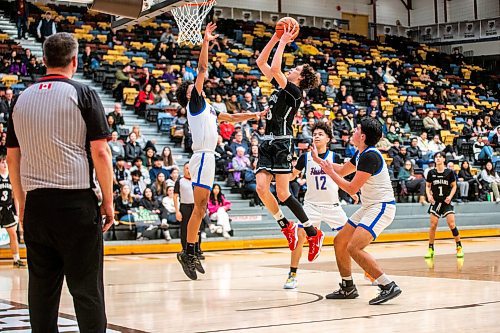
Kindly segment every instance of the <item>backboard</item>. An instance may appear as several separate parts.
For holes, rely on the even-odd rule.
[[[189,3],[189,1],[181,0],[149,0],[151,1],[144,0],[145,6],[144,4],[143,10],[137,19],[133,19],[122,17],[115,17],[112,23],[112,29],[122,29],[127,27],[132,26],[170,11],[173,8],[184,4]]]

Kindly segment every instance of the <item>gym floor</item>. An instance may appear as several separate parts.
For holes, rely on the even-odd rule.
[[[457,260],[454,254],[454,243],[450,240],[439,241],[435,243],[436,256],[432,261],[423,259],[427,246],[426,242],[383,243],[371,245],[368,250],[376,256],[388,275],[394,278],[404,292],[401,296],[383,305],[370,307],[367,301],[377,294],[378,289],[365,280],[360,269],[354,264],[354,278],[361,296],[354,300],[327,300],[323,297],[338,287],[339,277],[334,260],[333,246],[326,246],[316,263],[308,263],[306,249],[298,272],[299,286],[297,290],[282,290],[288,271],[289,251],[284,249],[207,252],[204,264],[207,274],[199,276],[199,281],[191,281],[186,278],[173,254],[112,256],[105,257],[105,284],[109,332],[325,332],[334,329],[340,332],[444,332],[500,332],[500,237],[464,239],[465,260]],[[27,308],[27,270],[21,270],[0,264],[0,332],[30,332]],[[60,332],[78,332],[71,297],[65,287],[60,308]]]

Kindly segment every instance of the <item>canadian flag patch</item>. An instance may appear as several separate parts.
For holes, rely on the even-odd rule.
[[[42,83],[41,85],[40,83],[39,90],[48,90],[52,88],[52,83]]]

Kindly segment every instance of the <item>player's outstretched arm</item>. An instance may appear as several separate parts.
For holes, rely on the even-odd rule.
[[[261,71],[266,77],[270,82],[273,78],[273,75],[271,70],[271,66],[268,63],[269,58],[272,51],[274,47],[280,40],[280,39],[275,32],[269,41],[261,52],[256,62],[257,65]]]
[[[278,85],[283,89],[287,86],[287,79],[281,69],[282,65],[282,60],[285,48],[287,44],[293,41],[293,36],[295,32],[295,28],[291,26],[286,26],[282,36],[281,37],[277,49],[273,58],[271,66],[271,70],[273,78],[277,81]]]
[[[236,122],[240,122],[245,121],[252,119],[258,119],[263,116],[268,112],[266,111],[260,111],[262,112],[248,113],[231,114],[225,113],[220,113],[218,116],[218,121]]]
[[[356,167],[349,161],[343,164],[343,165],[324,160],[319,157],[316,146],[313,143],[311,151],[311,155],[314,161],[319,164],[321,165],[323,163],[327,163],[332,166],[331,167],[339,176],[344,177],[353,173],[356,171]]]
[[[218,34],[214,34],[214,32],[217,27],[215,23],[210,23],[206,26],[206,30],[198,62],[198,75],[195,82],[195,87],[200,95],[201,95],[207,71],[208,71],[208,57],[209,45],[211,41],[215,40],[218,36]]]

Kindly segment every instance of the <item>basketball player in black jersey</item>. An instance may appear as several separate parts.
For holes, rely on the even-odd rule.
[[[6,229],[8,233],[10,241],[10,246],[14,261],[13,265],[18,268],[26,266],[24,262],[20,259],[19,252],[19,248],[16,231],[18,223],[14,208],[14,202],[12,188],[10,181],[6,158],[5,156],[0,156],[0,227]]]
[[[429,201],[431,204],[428,211],[430,215],[429,246],[425,258],[430,259],[434,257],[434,245],[435,235],[438,224],[439,218],[445,217],[448,225],[456,241],[456,252],[457,258],[463,258],[464,254],[461,243],[459,232],[456,226],[454,208],[451,202],[457,188],[455,177],[452,170],[448,169],[445,164],[445,153],[438,152],[434,156],[434,160],[436,164],[436,168],[429,171],[426,180],[426,190]]]
[[[312,261],[319,255],[324,237],[323,233],[312,225],[298,200],[289,192],[289,181],[292,170],[291,162],[293,151],[293,134],[292,125],[293,119],[301,104],[303,91],[317,86],[318,80],[315,72],[312,67],[306,64],[295,67],[285,74],[281,70],[283,54],[287,44],[291,42],[294,31],[292,26],[287,26],[281,38],[274,34],[271,39],[262,51],[257,61],[259,68],[266,77],[276,88],[269,98],[269,110],[267,114],[266,129],[264,140],[259,147],[259,156],[256,179],[258,195],[266,207],[277,221],[288,241],[289,247],[292,251],[296,248],[298,240],[296,223],[289,222],[284,216],[275,198],[270,190],[270,185],[274,175],[276,182],[276,190],[278,199],[288,207],[300,221],[304,227],[309,244],[309,261]],[[276,44],[278,45],[270,67],[268,61],[271,52]]]

